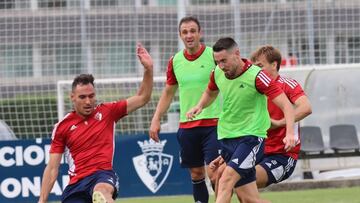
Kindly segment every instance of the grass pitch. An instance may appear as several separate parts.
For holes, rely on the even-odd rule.
[[[262,192],[261,195],[262,198],[269,200],[273,203],[360,203],[360,187],[352,187],[350,188],[330,188],[326,189],[304,190],[294,191],[272,192]],[[162,197],[158,197],[136,198],[123,198],[117,199],[116,203],[157,203],[161,202],[172,203],[189,203],[193,202],[192,196],[176,196]],[[236,198],[233,196],[232,203],[238,202]],[[214,202],[214,198],[212,195],[209,202]]]

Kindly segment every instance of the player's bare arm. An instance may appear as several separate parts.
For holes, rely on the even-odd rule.
[[[210,90],[208,87],[203,94],[197,105],[194,107],[189,111],[186,114],[187,119],[191,120],[193,119],[203,111],[201,110],[209,106],[216,98],[219,92],[218,90]]]
[[[296,140],[294,134],[294,130],[293,125],[294,127],[295,116],[294,109],[292,105],[284,93],[282,93],[276,97],[272,100],[284,113],[285,120],[286,122],[286,135],[283,141],[285,145],[285,150],[288,151],[292,149],[296,144]]]
[[[153,61],[150,55],[146,49],[139,43],[137,44],[136,53],[138,58],[144,68],[144,73],[142,82],[140,87],[136,95],[131,97],[127,99],[127,113],[130,113],[143,106],[150,101],[153,85]]]
[[[275,129],[280,127],[284,127],[286,125],[285,118],[279,120],[273,119],[271,117],[270,121],[271,119],[271,125],[270,129]]]
[[[301,121],[303,119],[312,113],[312,110],[310,102],[306,95],[302,95],[304,96],[301,96],[296,100],[294,104],[295,118],[295,122]],[[272,125],[271,129],[274,129],[279,127],[283,127],[286,125],[285,118],[279,120],[271,119],[271,123]]]
[[[158,133],[159,135],[160,129],[160,122],[161,118],[168,109],[174,97],[178,87],[178,85],[170,85],[166,84],[166,85],[159,100],[156,110],[152,119],[150,128],[149,133],[150,138],[158,142],[159,140]]]
[[[299,121],[303,119],[312,113],[312,110],[310,102],[307,96],[303,95],[296,100],[294,104],[295,106],[295,122]]]
[[[38,203],[43,203],[47,202],[49,194],[57,178],[60,164],[62,156],[62,154],[56,153],[51,153],[49,159],[49,161],[44,171],[43,175],[41,191]]]

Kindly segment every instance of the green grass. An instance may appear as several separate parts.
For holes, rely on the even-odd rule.
[[[262,192],[261,194],[262,198],[269,200],[273,203],[360,203],[360,187],[353,187],[351,188],[342,188],[320,189],[308,190],[294,191],[272,192]],[[192,196],[171,196],[163,197],[157,196],[159,197],[135,198],[123,198],[117,199],[116,203],[157,203],[161,202],[172,203],[182,203],[193,202]],[[232,203],[239,202],[233,196]],[[212,195],[209,202],[214,202],[214,198]]]
[[[273,203],[360,203],[360,187],[353,187],[351,188],[342,188],[320,189],[307,190],[297,191],[271,192],[265,192],[261,194],[262,198],[270,200]]]
[[[261,194],[262,198],[269,200],[273,203],[360,203],[360,187],[354,187],[352,188],[346,188],[324,189],[296,191],[272,192],[262,192]],[[193,202],[192,196],[174,196],[172,197],[162,197],[140,198],[118,199],[116,203],[157,203],[161,202],[172,203],[176,203]],[[232,203],[238,202],[236,198],[233,196]],[[213,195],[209,202],[214,202]]]

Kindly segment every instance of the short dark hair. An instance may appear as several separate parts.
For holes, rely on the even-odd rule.
[[[193,16],[186,16],[188,17],[183,17],[180,21],[178,27],[179,32],[180,32],[180,28],[183,23],[191,22],[195,22],[197,25],[199,30],[198,31],[202,30],[201,29],[200,23],[199,22],[197,18]]]
[[[74,90],[75,89],[77,85],[81,84],[83,85],[92,84],[94,87],[94,78],[92,74],[81,74],[77,76],[76,76],[73,81],[72,86],[72,90]]]
[[[270,45],[266,45],[259,48],[252,54],[251,59],[254,63],[257,59],[259,56],[264,55],[266,59],[269,63],[277,62],[277,71],[279,71],[281,63],[282,58],[281,55],[280,51],[274,47]]]
[[[217,41],[213,46],[213,51],[215,52],[219,52],[223,50],[229,50],[233,48],[238,47],[238,46],[234,39],[230,37],[224,37],[226,38],[221,38],[218,40]]]

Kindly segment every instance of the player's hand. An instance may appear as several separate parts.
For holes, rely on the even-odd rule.
[[[148,52],[143,46],[141,43],[137,43],[136,51],[137,57],[138,55],[139,60],[144,67],[144,68],[148,70],[152,70],[153,68],[153,62],[152,58]]]
[[[197,106],[195,107],[194,107],[187,112],[186,114],[186,118],[189,120],[193,120],[196,116],[202,112],[202,108]]]
[[[151,123],[150,130],[149,129],[149,134],[150,138],[157,142],[161,141],[159,139],[159,135],[158,135],[160,131],[160,121],[155,119],[153,119]]]
[[[292,149],[296,146],[297,143],[298,145],[298,140],[296,140],[294,134],[289,134],[287,133],[283,140],[283,142],[285,145],[285,147],[284,148],[286,152],[290,151]]]
[[[221,166],[224,162],[224,159],[220,156],[217,157],[217,158],[210,162],[209,167],[210,169],[214,171],[218,169],[220,165]]]

